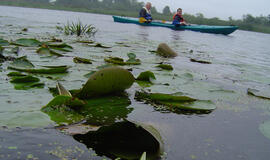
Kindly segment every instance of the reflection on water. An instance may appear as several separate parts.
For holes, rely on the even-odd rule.
[[[75,140],[85,144],[89,148],[95,150],[98,155],[102,156],[104,155],[113,159],[119,158],[124,159],[139,159],[143,152],[147,152],[147,159],[157,159],[159,155],[160,147],[159,141],[152,135],[140,126],[130,122],[119,122],[112,125],[102,127],[96,131],[91,131],[85,134],[78,134],[73,136]]]

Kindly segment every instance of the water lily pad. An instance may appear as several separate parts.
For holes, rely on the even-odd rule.
[[[167,64],[161,64],[157,66],[155,66],[161,68],[165,70],[173,70],[173,67],[171,65]]]
[[[67,124],[71,124],[77,122],[78,122],[84,119],[84,117],[75,110],[71,108],[66,106],[67,105],[68,105],[71,100],[72,102],[72,97],[68,96],[58,95],[60,96],[57,96],[45,106],[41,109],[41,111],[49,115],[51,119],[52,120],[58,124],[60,125]]]
[[[50,116],[52,120],[59,124],[63,123],[67,123],[69,124],[83,120],[87,120],[87,124],[98,125],[105,125],[112,124],[117,121],[127,118],[127,115],[134,109],[126,107],[131,103],[127,96],[114,96],[102,97],[90,99],[83,101],[79,99],[70,96],[58,95],[44,107],[43,106],[42,111],[46,113]],[[60,118],[56,117],[60,115]]]
[[[204,112],[208,113],[215,109],[216,107],[211,101],[199,100],[186,96],[177,96],[170,94],[157,93],[153,93],[139,92],[137,91],[135,95],[135,99],[140,101],[144,101],[157,107],[162,106],[166,107],[165,109],[176,113],[180,113],[177,111],[181,110],[188,111],[195,111],[195,113],[198,113],[198,111],[202,111],[203,114]]]
[[[48,44],[48,47],[51,49],[57,50],[65,52],[72,52],[73,47],[69,45],[65,44],[67,43],[62,43],[60,44]]]
[[[128,71],[124,69],[117,67],[109,67],[100,70],[95,73],[91,76],[78,95],[78,97],[83,99],[87,98],[91,98],[94,96],[99,96],[108,94],[112,94],[121,92],[128,88],[133,84],[134,80],[134,78],[132,74]]]
[[[27,90],[33,88],[44,88],[45,84],[41,82],[28,82],[24,83],[12,83],[14,84],[14,88],[17,90]]]
[[[150,71],[146,71],[141,73],[140,74],[137,78],[136,80],[144,81],[151,82],[156,79],[156,78],[153,72]]]
[[[15,41],[11,43],[14,45],[22,46],[29,47],[36,47],[41,45],[43,44],[39,41],[35,39],[20,38],[22,39],[18,39]]]
[[[108,57],[110,58],[105,58],[104,60],[105,62],[119,65],[138,65],[142,64],[139,62],[141,61],[137,59],[135,60],[134,60],[130,59],[132,60],[129,59],[128,61],[124,62],[125,61],[121,58],[117,57]]]
[[[28,57],[24,56],[22,57],[16,58],[10,65],[14,67],[27,68],[32,68],[35,66],[26,58]]]
[[[11,72],[7,74],[7,76],[11,77],[18,76],[16,77],[23,76],[28,76],[25,74],[23,74],[19,72]]]
[[[211,62],[203,60],[195,59],[196,58],[191,58],[190,60],[191,62],[195,62],[205,64],[211,64]]]
[[[8,46],[9,44],[9,42],[8,41],[1,38],[0,39],[0,46]]]
[[[8,69],[16,70],[18,71],[31,73],[44,74],[52,74],[63,73],[67,73],[67,71],[69,67],[64,67],[54,68],[44,69],[46,68],[39,69],[35,69],[21,68],[10,66],[8,66]]]
[[[83,58],[79,57],[74,57],[73,60],[74,63],[79,63],[92,64],[92,60],[90,59]]]
[[[36,82],[40,81],[39,78],[34,77],[29,75],[26,76],[12,77],[13,78],[9,81],[12,83],[23,83],[32,82]]]
[[[98,42],[95,46],[94,44],[94,47],[105,48],[110,48],[112,47],[105,46],[99,43]]]
[[[263,91],[255,89],[248,88],[247,90],[247,94],[250,95],[260,98],[265,99],[270,99],[270,92]]]
[[[40,54],[48,54],[55,55],[60,57],[65,56],[61,54],[56,52],[49,48],[45,47],[40,47],[39,50],[38,48],[36,52]]]

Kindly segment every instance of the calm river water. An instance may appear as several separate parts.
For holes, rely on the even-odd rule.
[[[72,66],[68,75],[62,77],[61,82],[67,89],[77,89],[88,80],[82,76],[97,67],[106,63],[102,60],[108,56],[119,56],[123,58],[127,58],[126,54],[133,51],[142,62],[142,65],[134,67],[132,73],[136,76],[143,71],[150,70],[154,72],[157,79],[154,85],[146,89],[154,92],[171,93],[182,92],[195,98],[213,101],[218,108],[211,113],[200,115],[187,115],[157,110],[152,106],[140,103],[133,99],[135,91],[141,89],[136,83],[128,91],[132,103],[129,107],[133,108],[132,112],[126,116],[128,120],[151,124],[161,133],[165,146],[165,152],[164,159],[173,160],[188,160],[192,159],[205,160],[268,160],[270,156],[270,100],[256,97],[247,94],[247,88],[256,89],[266,97],[270,97],[270,34],[257,33],[238,30],[228,36],[202,33],[190,31],[175,31],[167,28],[153,27],[144,27],[133,24],[114,23],[112,16],[73,12],[0,6],[0,38],[8,40],[15,40],[23,37],[47,40],[53,37],[60,38],[75,48],[68,56],[78,56],[95,60],[94,64],[90,66],[83,64],[74,64],[71,57],[64,57],[52,59],[38,56],[33,48],[24,48],[19,52],[21,56],[26,55],[35,65],[68,65]],[[102,159],[106,158],[95,154],[94,150],[88,149],[82,144],[76,141],[70,136],[65,135],[53,129],[54,123],[49,116],[40,111],[41,107],[45,105],[52,99],[52,95],[48,92],[48,87],[54,87],[57,82],[40,77],[45,83],[44,89],[15,90],[6,75],[11,71],[7,69],[8,61],[0,67],[0,129],[0,159],[59,159],[63,158],[70,159]],[[56,30],[56,26],[62,26],[68,22],[73,22],[79,20],[84,24],[92,24],[99,30],[93,40],[111,47],[112,52],[106,52],[101,48],[88,47],[74,42],[75,37],[66,36]],[[148,50],[155,50],[160,42],[165,42],[179,54],[175,59],[164,59],[153,54]],[[172,72],[158,70],[154,65],[162,61],[171,64],[174,68]],[[205,64],[190,62],[190,58],[196,58],[212,62],[212,64]],[[28,32],[22,32],[22,28],[28,28]],[[167,82],[171,85],[161,85]],[[123,42],[127,46],[120,46]],[[75,151],[70,153],[68,149]]]

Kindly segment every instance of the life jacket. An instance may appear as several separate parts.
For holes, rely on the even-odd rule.
[[[176,24],[181,24],[179,23],[184,22],[184,18],[182,17],[183,16],[176,13],[173,17],[173,22],[171,23],[175,25]]]
[[[139,15],[141,16],[139,17],[143,17],[147,20],[152,20],[151,11],[149,10],[145,7],[142,8],[146,11],[146,15],[144,16]]]

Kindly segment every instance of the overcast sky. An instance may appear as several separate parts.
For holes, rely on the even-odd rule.
[[[183,13],[187,13],[195,15],[197,13],[202,13],[205,17],[209,18],[218,17],[218,18],[227,20],[231,15],[233,19],[242,19],[243,14],[248,14],[248,13],[254,16],[259,16],[261,15],[266,16],[270,14],[270,0],[137,0],[139,1],[148,2],[148,1],[152,3],[152,5],[156,7],[158,11],[162,12],[163,8],[167,5],[170,7],[171,11],[175,11],[179,7],[183,9]]]

